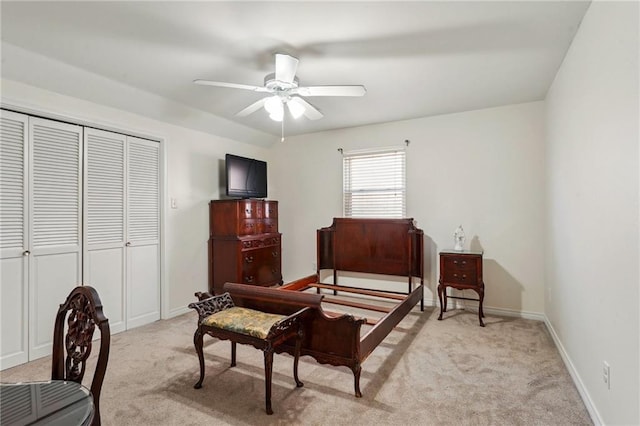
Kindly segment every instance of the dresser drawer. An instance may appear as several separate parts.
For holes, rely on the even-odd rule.
[[[265,201],[263,206],[264,210],[263,213],[263,217],[266,218],[276,219],[276,223],[277,222],[278,212],[278,205],[277,201]]]
[[[262,233],[277,233],[278,231],[278,225],[277,218],[275,219],[263,219],[262,224],[263,226]]]
[[[256,200],[243,200],[239,205],[239,217],[243,217],[249,219],[258,219],[263,217],[263,202]]]
[[[252,235],[261,233],[261,221],[254,219],[243,219],[245,220],[240,220],[238,234],[241,235]]]
[[[280,235],[270,235],[263,238],[242,238],[242,245],[241,249],[244,251],[271,246],[280,246]]]
[[[243,251],[242,258],[242,272],[243,282],[248,284],[263,285],[271,285],[280,282],[281,278],[280,264],[281,265],[280,246],[269,246],[264,248]]]

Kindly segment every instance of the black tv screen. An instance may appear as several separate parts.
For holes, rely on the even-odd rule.
[[[230,197],[249,198],[267,198],[267,163],[259,160],[237,156],[230,154],[226,154],[225,158],[226,178],[226,195]]]

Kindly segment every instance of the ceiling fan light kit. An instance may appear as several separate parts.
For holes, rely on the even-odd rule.
[[[303,103],[300,102],[300,98],[296,97],[292,97],[294,98],[290,98],[287,102],[287,106],[293,118],[296,119],[302,116],[305,112],[306,108]]]
[[[266,99],[264,103],[264,109],[268,112],[271,119],[275,121],[282,121],[284,116],[284,110],[282,102],[278,95],[274,95]]]
[[[241,84],[204,80],[193,80],[196,84],[247,90],[270,94],[270,96],[260,99],[237,113],[236,116],[241,117],[248,116],[263,107],[269,113],[269,117],[275,121],[282,122],[284,118],[284,103],[291,115],[295,120],[303,115],[309,120],[317,120],[323,117],[322,113],[314,106],[301,97],[326,96],[363,96],[366,92],[365,87],[360,85],[344,86],[311,86],[305,87],[299,86],[299,79],[295,76],[299,60],[286,54],[275,54],[275,73],[268,74],[264,80],[264,87]]]

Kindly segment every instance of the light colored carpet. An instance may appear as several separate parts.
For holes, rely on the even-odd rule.
[[[155,323],[112,336],[110,359],[101,399],[102,425],[305,424],[314,425],[586,425],[593,424],[543,322],[487,315],[485,329],[478,326],[476,313],[456,310],[446,313],[445,320],[437,321],[438,309],[428,308],[422,313],[416,307],[364,362],[361,383],[363,398],[355,398],[353,391],[353,374],[345,367],[324,366],[307,357],[300,358],[299,375],[305,386],[297,389],[292,376],[293,357],[275,354],[272,401],[274,414],[268,417],[264,410],[264,376],[262,351],[238,344],[237,366],[230,369],[230,343],[205,337],[206,376],[202,389],[197,390],[192,387],[198,378],[198,361],[191,341],[197,318],[195,312]],[[5,382],[43,380],[50,377],[50,357],[0,372],[0,379]]]

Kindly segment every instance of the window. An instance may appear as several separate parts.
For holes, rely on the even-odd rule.
[[[405,149],[390,149],[377,151],[363,151],[344,153],[343,160],[343,191],[344,217],[355,217],[400,218],[405,217],[406,207]]]

